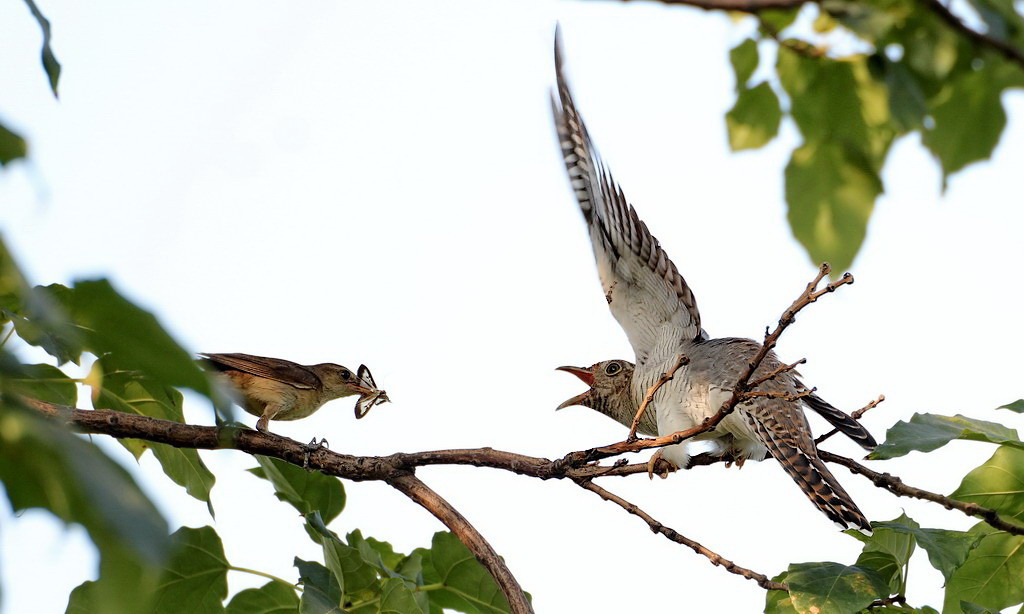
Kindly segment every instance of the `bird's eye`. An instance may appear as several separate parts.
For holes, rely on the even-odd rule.
[[[610,376],[613,376],[620,372],[622,368],[621,364],[617,362],[612,362],[607,365],[605,369],[605,373]]]
[[[351,378],[351,372],[345,369],[340,370],[340,374],[342,378],[343,379],[347,380]]]

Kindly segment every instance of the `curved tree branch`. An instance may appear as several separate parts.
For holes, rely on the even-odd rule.
[[[629,465],[621,462],[608,466],[593,465],[573,466],[562,461],[523,455],[489,448],[444,450],[394,454],[382,457],[347,455],[320,448],[310,452],[308,446],[285,437],[238,427],[215,427],[186,424],[109,410],[81,410],[25,398],[25,403],[42,414],[59,421],[79,432],[146,440],[182,448],[207,449],[231,449],[271,457],[331,475],[355,481],[381,480],[402,492],[436,516],[474,553],[496,580],[516,612],[532,612],[518,583],[486,541],[458,511],[413,475],[416,468],[433,465],[465,465],[494,468],[541,479],[569,479],[645,520],[652,529],[671,540],[689,547],[732,573],[754,580],[764,588],[779,588],[762,574],[741,567],[657,521],[641,509],[591,483],[592,478],[647,473],[647,463]],[[729,459],[703,454],[692,457],[691,466],[715,464]]]
[[[849,458],[845,457],[823,450],[819,450],[819,456],[823,460],[845,466],[853,473],[866,477],[878,487],[887,490],[895,495],[927,500],[938,504],[948,509],[955,509],[969,516],[980,518],[992,527],[1016,535],[1024,535],[1024,526],[1010,522],[1003,517],[995,510],[973,503],[961,501],[942,495],[907,485],[899,478],[887,473],[878,473]]]
[[[764,589],[788,591],[787,585],[771,581],[767,576],[740,566],[712,551],[695,541],[662,524],[636,505],[587,480],[575,480],[579,486],[596,494],[605,500],[616,504],[626,511],[644,520],[652,531],[662,535],[668,539],[690,548],[695,552],[706,557],[716,566],[721,566],[728,571],[754,581]]]
[[[958,34],[965,37],[977,46],[991,50],[1024,68],[1024,51],[1011,43],[971,28],[963,20],[950,10],[942,0],[920,0],[924,7],[935,14],[953,30]],[[766,10],[796,8],[809,3],[820,4],[820,0],[660,0],[661,3],[671,5],[685,5],[710,11],[719,10],[756,14]],[[823,55],[812,47],[804,48],[793,49],[803,55],[818,56]],[[786,41],[778,40],[776,32],[773,36],[781,45],[790,46]]]
[[[451,530],[456,537],[465,544],[492,576],[498,584],[509,603],[510,611],[516,614],[532,614],[534,611],[524,591],[498,554],[486,540],[458,510],[411,473],[403,473],[385,480],[390,485],[430,512]]]

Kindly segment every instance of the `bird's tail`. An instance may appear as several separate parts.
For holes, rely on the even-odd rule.
[[[871,531],[870,523],[824,464],[817,456],[807,453],[783,439],[774,438],[765,426],[760,423],[755,423],[770,452],[816,507],[832,520],[844,528],[852,526]]]
[[[867,450],[873,450],[878,444],[873,437],[856,419],[835,407],[817,395],[812,394],[802,398],[806,405],[820,415],[839,431]]]

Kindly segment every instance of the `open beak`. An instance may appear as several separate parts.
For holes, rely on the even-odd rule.
[[[586,384],[592,387],[594,383],[594,377],[591,369],[587,368],[567,366],[562,366],[555,369],[570,373],[576,376]],[[561,403],[555,410],[559,410],[576,405],[588,406],[587,404],[592,388]]]

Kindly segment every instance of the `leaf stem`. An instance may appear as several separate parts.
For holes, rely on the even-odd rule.
[[[301,592],[296,583],[288,581],[277,576],[264,572],[247,568],[234,566],[235,565],[228,565],[227,570],[241,572],[263,577],[286,585],[292,588],[297,592]]]
[[[0,343],[0,348],[2,348],[7,342],[10,338],[14,332],[15,329],[12,322],[11,327]]]

